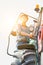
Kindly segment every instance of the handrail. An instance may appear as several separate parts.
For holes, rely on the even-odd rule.
[[[15,57],[19,59],[20,58],[15,55],[10,54],[9,51],[10,39],[10,35],[9,33],[8,40],[7,52],[8,55],[11,56]],[[16,51],[18,50],[14,51],[14,52],[18,52]]]

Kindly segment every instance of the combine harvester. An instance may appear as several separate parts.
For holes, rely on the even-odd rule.
[[[42,41],[43,41],[43,25],[42,25],[43,20],[42,20],[43,7],[41,7],[41,9],[39,9],[39,5],[37,3],[35,10],[36,11],[36,13],[39,13],[39,15],[38,18],[35,18],[31,16],[24,13],[20,13],[20,15],[18,16],[18,19],[17,19],[17,25],[16,26],[17,26],[17,30],[16,31],[13,31],[13,29],[9,35],[9,37],[8,37],[8,47],[7,47],[7,54],[14,57],[14,58],[16,58],[16,61],[14,61],[13,63],[11,63],[11,65],[41,65],[40,61],[41,62],[41,58],[40,57],[41,57],[41,51],[42,51]],[[17,50],[16,51],[14,51],[14,55],[12,55],[9,53],[9,45],[10,45],[10,35],[12,35],[12,36],[17,36]],[[29,21],[29,23],[28,26],[26,26],[26,22],[28,22]],[[18,22],[20,22],[21,20],[22,24],[19,24]],[[16,53],[19,52],[19,54]],[[15,52],[17,55],[15,55]],[[32,24],[32,23],[34,23]],[[32,22],[31,21],[32,21]],[[31,23],[30,22],[31,22]],[[34,25],[33,25],[34,24]],[[21,54],[20,54],[21,53]]]

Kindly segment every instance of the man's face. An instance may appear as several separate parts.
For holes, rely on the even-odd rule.
[[[26,23],[28,21],[28,17],[23,15],[23,16],[20,17],[20,19],[21,21]]]

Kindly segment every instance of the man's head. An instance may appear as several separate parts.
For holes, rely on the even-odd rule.
[[[22,12],[19,16],[19,17],[23,24],[24,21],[26,23],[28,20],[28,15],[23,13]]]

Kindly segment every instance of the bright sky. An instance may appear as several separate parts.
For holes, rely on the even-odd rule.
[[[31,1],[25,0],[14,0],[16,1],[12,0],[6,0],[8,1],[5,0],[1,0],[0,3],[0,29],[1,33],[6,32],[8,34],[12,28],[12,27],[16,21],[17,18],[20,13],[23,12],[30,15],[37,17],[35,12],[34,11],[35,5],[38,4],[41,6],[39,7],[43,6],[43,0],[29,0]],[[4,32],[3,30],[4,28]]]

